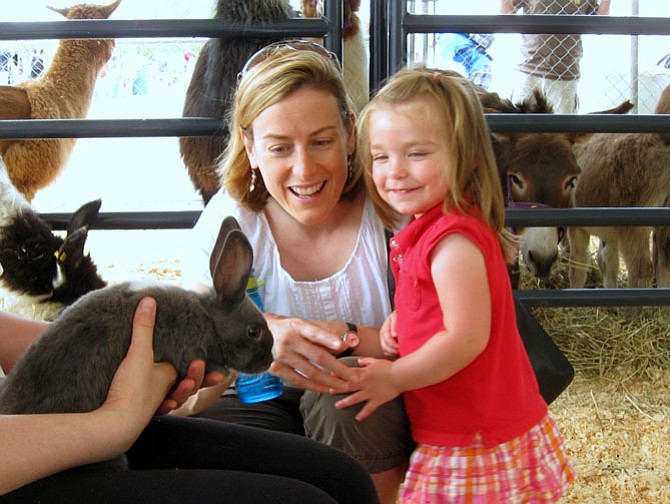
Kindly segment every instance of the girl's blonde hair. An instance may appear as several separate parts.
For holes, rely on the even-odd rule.
[[[260,211],[267,203],[269,195],[261,176],[257,173],[254,192],[249,190],[251,182],[251,168],[240,131],[253,141],[252,122],[267,108],[281,101],[299,88],[306,86],[325,91],[333,95],[337,102],[345,129],[353,133],[352,109],[354,110],[346,90],[341,71],[335,63],[317,52],[278,47],[267,57],[240,76],[234,99],[234,105],[228,118],[230,137],[229,142],[219,161],[218,172],[224,189],[244,207],[254,211]],[[362,170],[357,163],[355,154],[349,160],[349,165],[342,168],[348,170],[348,177],[341,198],[352,199],[364,189]]]
[[[445,163],[445,174],[448,190],[444,203],[444,210],[454,209],[481,218],[497,233],[506,259],[511,262],[517,255],[518,239],[504,227],[505,213],[504,200],[487,124],[474,86],[463,77],[423,68],[402,69],[391,77],[361,112],[358,122],[358,150],[359,163],[363,167],[365,182],[378,215],[388,228],[396,227],[400,217],[380,196],[376,190],[372,177],[372,163],[369,130],[370,117],[376,111],[390,107],[397,110],[419,99],[428,99],[431,105],[429,114],[441,129],[448,150],[452,160],[450,170]]]

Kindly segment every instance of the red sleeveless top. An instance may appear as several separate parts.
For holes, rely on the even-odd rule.
[[[468,366],[448,379],[434,385],[406,392],[403,395],[415,440],[422,443],[443,446],[468,446],[478,433],[486,446],[494,446],[518,437],[540,421],[547,412],[547,406],[540,394],[537,382],[517,327],[512,291],[505,261],[497,235],[481,220],[461,214],[443,214],[440,205],[412,222],[392,238],[390,248],[391,266],[397,283],[395,297],[397,316],[396,322],[400,356],[410,354],[436,333],[444,329],[442,313],[430,271],[430,255],[436,245],[450,233],[460,233],[474,242],[484,255],[491,298],[491,335],[486,349]]]

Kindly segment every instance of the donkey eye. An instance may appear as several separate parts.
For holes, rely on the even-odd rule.
[[[517,176],[513,174],[510,174],[510,178],[513,184],[518,187],[521,188],[523,188],[523,183],[521,179]]]
[[[566,182],[565,187],[566,190],[570,190],[575,188],[577,180],[577,176],[573,176]]]

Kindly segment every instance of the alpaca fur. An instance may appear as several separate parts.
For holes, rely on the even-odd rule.
[[[344,0],[343,4],[344,12],[343,43],[343,69],[346,86],[356,108],[356,112],[360,112],[369,100],[370,93],[369,84],[369,59],[360,18],[357,13],[361,4],[361,0]],[[322,15],[323,8],[321,0],[302,0],[302,17],[318,17]]]
[[[36,213],[25,199],[10,182],[7,172],[0,157],[0,287],[3,292],[4,309],[34,318],[51,320],[65,308],[87,292],[105,287],[106,283],[98,274],[96,266],[88,254],[83,253],[89,225],[96,219],[101,203],[99,199],[84,205],[74,213],[68,225],[65,238],[54,234],[46,221]]]
[[[111,40],[61,40],[50,67],[40,79],[9,86],[0,86],[0,119],[48,119],[85,118],[88,112],[98,73],[111,57],[115,42]],[[32,201],[37,191],[49,185],[63,169],[75,144],[75,139],[0,139],[0,152],[8,169],[11,180],[28,201]],[[121,0],[117,0],[112,4],[105,6],[82,4],[63,9],[49,8],[69,19],[106,19],[118,6]]]
[[[667,133],[602,133],[587,136],[585,141],[576,145],[574,150],[582,171],[573,194],[573,206],[579,207],[670,207],[670,141]],[[651,287],[654,282],[654,273],[658,287],[670,287],[670,238],[667,226],[631,226],[627,227],[573,227],[568,230],[570,242],[570,262],[569,279],[571,288],[581,288],[585,285],[586,271],[572,265],[588,263],[588,253],[591,234],[599,237],[601,241],[597,261],[602,273],[604,288],[614,288],[618,287],[619,257],[624,261],[628,274],[627,287]],[[670,86],[664,90],[657,104],[656,113],[670,114]],[[654,230],[653,251],[650,251],[650,232]]]
[[[232,37],[223,39],[215,38],[208,40],[201,49],[186,94],[182,117],[216,117],[225,120],[232,103],[237,81],[237,75],[251,55],[266,45],[281,39],[265,38],[261,39]],[[229,133],[223,127],[218,135],[199,137],[181,137],[179,141],[180,152],[193,184],[205,203],[220,189],[220,181],[216,169],[216,162],[228,143]],[[242,29],[249,24],[263,22],[272,22],[291,18],[296,14],[290,6],[288,0],[217,0],[214,18],[224,21]]]

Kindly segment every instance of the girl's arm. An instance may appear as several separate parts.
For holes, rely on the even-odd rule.
[[[155,312],[155,301],[145,298],[138,307],[133,324],[133,336],[127,355],[116,372],[105,403],[98,409],[88,413],[70,414],[0,415],[0,445],[2,452],[0,459],[0,495],[60,471],[77,466],[111,459],[125,452],[140,434],[160,405],[177,376],[176,371],[172,365],[165,363],[154,363],[152,342]]]
[[[445,330],[434,335],[420,349],[396,361],[392,367],[395,379],[404,384],[404,390],[415,389],[434,384],[447,379],[470,364],[487,346],[491,327],[491,302],[486,267],[483,255],[479,249],[471,240],[460,234],[450,234],[435,249],[432,256],[431,270],[440,303]]]
[[[421,348],[392,362],[373,359],[360,359],[361,369],[355,370],[356,375],[348,391],[356,391],[336,404],[341,409],[362,402],[367,402],[356,418],[362,420],[371,414],[376,408],[398,396],[402,392],[432,385],[447,379],[470,364],[487,347],[491,325],[491,304],[486,267],[482,253],[472,241],[459,234],[453,234],[446,237],[435,249],[432,256],[431,270],[442,310],[442,322],[446,329],[433,335]]]

